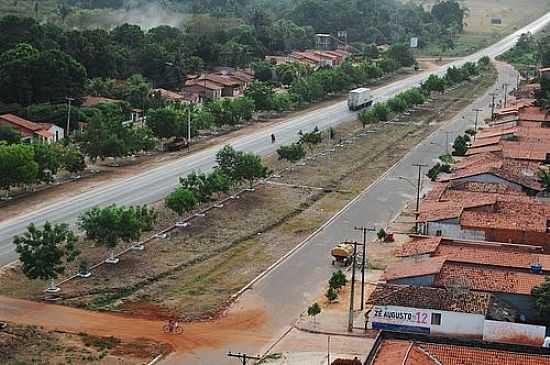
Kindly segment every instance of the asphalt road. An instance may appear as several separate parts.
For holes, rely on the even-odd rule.
[[[150,203],[158,200],[174,189],[178,182],[178,178],[195,170],[206,171],[214,165],[215,154],[221,146],[215,146],[127,179],[100,186],[70,199],[62,199],[31,212],[8,219],[0,223],[0,265],[7,264],[16,258],[12,241],[14,235],[22,233],[31,222],[40,225],[47,221],[58,223],[73,223],[80,213],[95,206],[103,206],[115,203],[121,205],[132,205]],[[287,144],[297,139],[298,130],[310,130],[317,126],[324,129],[355,118],[355,113],[349,112],[345,101],[328,107],[316,110],[255,133],[233,139],[229,143],[237,149],[262,154],[272,153],[279,144]],[[550,20],[550,13],[488,48],[454,63],[398,81],[378,89],[373,92],[376,101],[382,101],[425,80],[432,73],[442,74],[450,65],[459,65],[467,61],[474,61],[485,55],[493,57],[512,47],[523,32],[535,32],[543,28]],[[277,137],[277,144],[271,144],[269,138],[273,132]]]

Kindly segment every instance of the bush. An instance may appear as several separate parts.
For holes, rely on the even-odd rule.
[[[328,300],[332,303],[333,301],[337,299],[338,295],[335,289],[330,287],[329,287],[325,295]]]
[[[377,232],[377,236],[379,240],[384,240],[387,236],[387,232],[383,229],[382,228]]]
[[[366,110],[359,113],[359,119],[363,127],[363,129],[366,125],[371,124],[378,122],[378,120],[375,114],[373,109],[368,109],[370,110]]]
[[[347,279],[344,273],[340,270],[336,271],[338,272],[334,272],[329,280],[329,288],[332,288],[337,290],[341,288],[347,284]]]
[[[306,154],[302,144],[295,143],[285,146],[281,146],[277,151],[280,160],[284,159],[293,163],[298,161],[304,158]]]
[[[382,121],[386,121],[388,120],[390,111],[386,103],[376,103],[372,109],[374,114],[375,115],[377,120]]]
[[[440,163],[436,163],[428,172],[427,175],[430,179],[432,181],[436,181],[438,176],[439,175],[441,166]]]
[[[395,113],[401,113],[405,111],[408,107],[408,103],[406,102],[404,98],[399,95],[392,98],[387,101],[387,105],[390,110]]]
[[[483,56],[485,57],[481,57],[478,62],[478,65],[482,66],[486,66],[490,64],[490,58],[487,56]]]

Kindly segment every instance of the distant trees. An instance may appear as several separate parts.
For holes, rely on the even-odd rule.
[[[13,48],[0,54],[0,98],[7,102],[15,102],[23,105],[62,98],[68,95],[78,97],[82,94],[86,78],[86,69],[68,54],[56,49],[41,51],[26,43],[20,43]]]
[[[22,272],[30,279],[50,280],[49,291],[57,291],[54,281],[59,275],[65,272],[66,264],[74,260],[79,254],[75,244],[77,239],[73,232],[69,230],[67,225],[63,224],[52,225],[47,221],[41,231],[32,224],[27,227],[27,231],[20,236],[14,236],[14,243],[22,265]]]
[[[145,206],[139,207],[119,207],[114,205],[103,208],[92,208],[79,217],[78,224],[79,228],[85,232],[87,238],[95,241],[98,245],[106,247],[109,252],[109,257],[106,262],[113,263],[119,262],[114,255],[114,248],[116,248],[120,241],[129,242],[138,240],[143,232],[151,230],[157,218],[157,214],[154,209],[150,209]]]
[[[435,3],[431,10],[431,14],[434,19],[439,23],[449,28],[454,28],[461,32],[463,31],[464,27],[464,17],[467,9],[462,8],[458,2],[454,0],[445,0]]]
[[[103,159],[110,157],[116,158],[130,155],[140,151],[154,149],[156,142],[149,129],[140,128],[136,129],[122,125],[123,119],[110,119],[110,113],[102,112],[91,117],[87,127],[80,138],[80,149],[93,160],[98,158]]]
[[[20,143],[21,139],[21,136],[15,129],[8,125],[0,125],[0,143],[11,144],[16,144]]]

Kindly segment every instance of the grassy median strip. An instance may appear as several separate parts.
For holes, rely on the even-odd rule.
[[[409,150],[494,83],[497,72],[492,68],[477,80],[469,81],[409,114],[399,116],[399,122],[379,123],[363,129],[358,121],[342,124],[335,129],[336,135],[333,141],[350,141],[340,147],[324,143],[313,148],[307,155],[317,157],[305,160],[305,166],[290,165],[269,155],[265,162],[274,170],[287,169],[278,180],[282,185],[263,185],[256,190],[230,202],[222,208],[211,211],[206,217],[194,220],[190,227],[175,231],[168,239],[154,241],[142,252],[132,252],[122,257],[118,265],[104,265],[93,272],[92,278],[74,280],[66,284],[60,294],[62,304],[100,310],[120,311],[149,318],[167,318],[175,315],[189,320],[214,317],[227,303],[231,295],[300,242],[403,156]],[[45,284],[39,281],[27,281],[18,269],[6,270],[0,281],[0,294],[28,298],[40,298]],[[85,242],[84,255],[91,263],[105,258],[105,251]],[[164,208],[162,201],[153,205],[160,210],[159,228],[174,223],[176,216]],[[287,185],[300,185],[331,188],[342,192],[296,188]],[[334,152],[323,153],[333,146]],[[396,212],[388,212],[388,219]]]

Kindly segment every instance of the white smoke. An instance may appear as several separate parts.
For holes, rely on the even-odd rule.
[[[184,21],[183,15],[176,10],[166,6],[163,6],[156,2],[135,4],[128,3],[124,9],[111,10],[106,16],[105,21],[112,24],[114,26],[126,23],[139,25],[145,30],[147,30],[162,25],[167,25],[175,27],[181,27]]]

